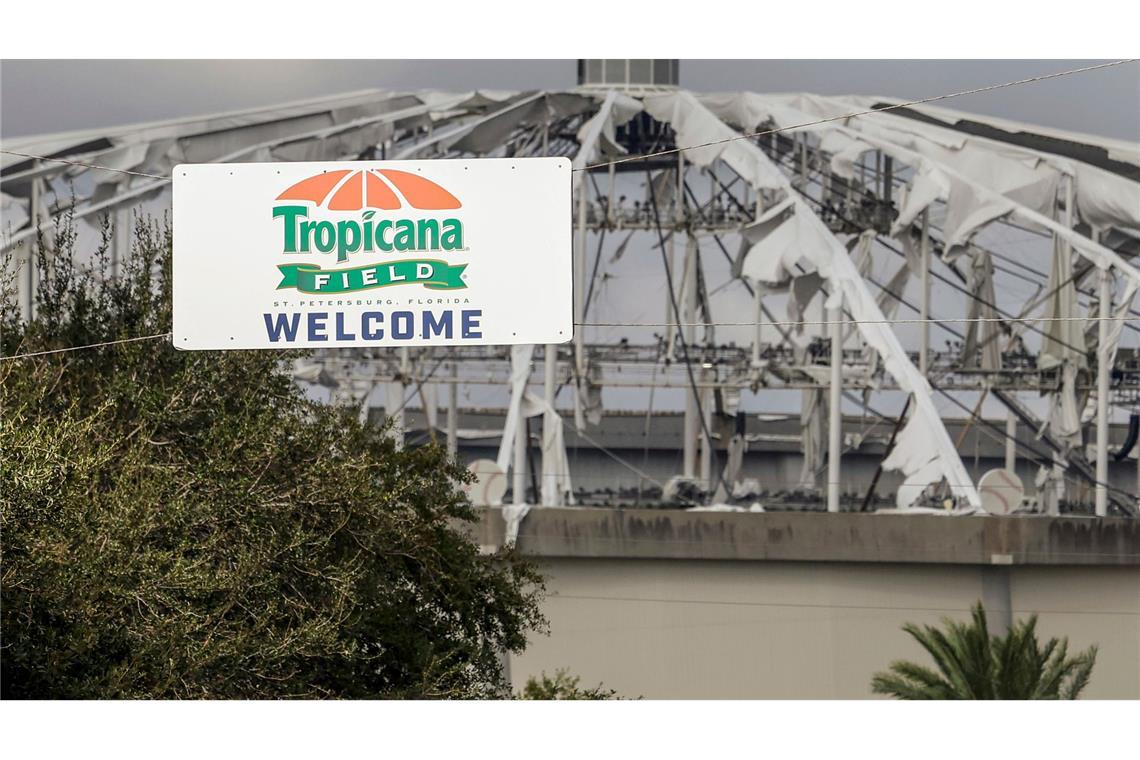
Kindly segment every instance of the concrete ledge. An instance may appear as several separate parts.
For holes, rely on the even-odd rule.
[[[971,564],[976,565],[1077,565],[1140,566],[1140,519],[1023,516],[1005,517],[948,517],[928,515],[786,512],[756,513],[689,512],[678,510],[595,508],[533,508],[520,526],[518,549],[535,557],[627,558]],[[500,509],[486,508],[476,529],[476,541],[483,546],[501,546],[505,527]]]

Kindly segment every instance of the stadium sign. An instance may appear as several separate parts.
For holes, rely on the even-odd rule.
[[[572,338],[572,308],[570,162],[564,158],[307,163],[189,164],[175,167],[173,187],[173,342],[180,349],[278,348],[563,343]]]

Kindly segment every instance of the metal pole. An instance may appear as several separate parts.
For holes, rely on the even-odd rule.
[[[1051,514],[1060,514],[1060,502],[1069,496],[1065,476],[1065,472],[1067,463],[1059,451],[1054,451],[1053,456],[1052,487],[1053,495],[1051,501]],[[1071,229],[1074,222],[1074,196],[1073,177],[1069,174],[1063,174],[1061,178],[1061,185],[1063,201],[1063,209],[1057,209],[1055,200],[1055,216],[1060,215],[1059,221],[1067,228]],[[1054,232],[1053,237],[1055,245],[1060,245],[1060,254],[1065,261],[1067,266],[1071,266],[1072,256],[1072,248],[1067,239],[1062,237],[1059,241],[1057,236]]]
[[[921,261],[921,299],[920,303],[921,335],[921,344],[919,360],[919,370],[925,376],[928,370],[930,339],[929,309],[930,291],[930,254],[929,221],[929,210],[924,210],[922,214],[920,255]]]
[[[754,294],[755,310],[756,328],[752,350],[752,365],[757,368],[760,364],[761,358],[762,332],[763,313],[762,292],[760,284],[756,282]]]
[[[451,371],[452,382],[449,386],[448,393],[447,428],[447,449],[449,456],[455,457],[457,453],[458,402],[458,362],[452,362]]]
[[[27,241],[27,252],[26,269],[24,274],[25,298],[23,303],[26,318],[29,322],[35,315],[36,257],[35,242],[39,237]],[[41,179],[32,179],[29,210],[32,225],[35,230],[39,228],[42,213]],[[38,161],[33,161],[33,169],[38,165]]]
[[[829,425],[827,506],[828,512],[839,512],[840,496],[841,397],[842,385],[842,307],[829,310],[829,316],[831,335],[831,365],[829,391]]]
[[[1016,473],[1016,446],[1017,418],[1011,410],[1007,412],[1006,426],[1005,457],[1004,467],[1011,472]]]
[[[516,427],[514,445],[513,481],[513,504],[526,504],[525,480],[526,470],[526,456],[528,441],[526,418],[522,413],[520,404],[520,412],[516,421]]]
[[[709,431],[709,435],[701,435],[700,476],[701,482],[704,489],[711,494],[713,490],[712,485],[712,456],[713,444],[710,436],[712,427],[712,388],[706,386],[702,391],[702,408],[704,420],[704,430]],[[702,369],[702,380],[707,381],[708,370]]]
[[[684,415],[683,477],[695,477],[697,464],[697,455],[696,446],[700,428],[696,389],[690,389],[686,392]],[[695,253],[690,246],[686,246],[684,265],[683,287],[684,295],[681,335],[687,346],[691,346],[695,329],[693,325],[695,318],[697,296],[696,281],[696,258]]]
[[[692,346],[695,335],[695,320],[697,300],[696,251],[686,240],[682,286],[684,297],[681,334],[687,348]],[[697,472],[697,441],[701,427],[699,419],[697,389],[690,389],[686,395],[684,423],[683,472],[684,477],[694,477]],[[670,239],[671,243],[677,239],[683,219],[684,187],[684,156],[682,152],[677,153],[677,168],[676,189],[674,195],[674,231]],[[689,356],[687,349],[684,355]]]
[[[543,494],[536,494],[536,500],[545,497],[542,501],[554,506],[560,505],[561,498],[556,487],[547,488],[545,484],[548,479],[553,477],[554,465],[548,459],[555,454],[551,449],[550,443],[553,439],[555,393],[555,383],[557,371],[557,344],[546,344],[544,348],[544,398],[547,408],[543,420],[543,438],[541,447],[543,476],[539,479],[543,484]],[[542,151],[544,156],[549,155],[549,132],[550,124],[548,120],[544,125]],[[583,277],[585,274],[585,257],[583,256],[581,270]],[[583,178],[582,193],[584,197],[586,191],[585,178]],[[524,423],[523,431],[527,430]],[[583,236],[583,251],[585,241]]]
[[[1107,516],[1108,442],[1108,416],[1109,376],[1112,368],[1108,366],[1108,355],[1107,346],[1112,300],[1112,279],[1109,270],[1103,268],[1100,272],[1100,295],[1097,355],[1096,462],[1095,511],[1097,516]]]
[[[130,238],[130,212],[126,209],[119,209],[114,212],[113,220],[112,241],[111,276],[117,279],[123,263],[129,254]]]
[[[578,199],[578,210],[575,265],[576,271],[576,300],[575,350],[575,363],[578,398],[575,407],[575,422],[577,427],[585,428],[584,408],[585,378],[584,332],[585,312],[585,299],[587,287],[586,234],[587,195],[586,172],[579,172]]]
[[[763,296],[763,287],[758,280],[754,285],[754,292],[756,327],[752,356],[753,366],[759,366],[761,360],[762,330],[762,325],[764,317]],[[757,188],[754,210],[754,219],[758,219],[763,210],[761,191]]]
[[[609,183],[607,207],[607,223],[613,224],[616,216],[614,208],[614,199],[616,187],[616,165],[611,163],[608,170],[609,176]]]
[[[543,502],[550,506],[559,506],[561,502],[559,488],[546,486],[547,481],[554,477],[555,467],[552,458],[558,455],[552,449],[555,422],[553,418],[556,414],[554,407],[556,388],[557,362],[557,346],[549,343],[544,350],[544,398],[548,408],[545,413],[543,427],[542,465],[543,473],[542,478],[544,494]]]
[[[403,449],[405,443],[406,427],[406,394],[411,372],[410,356],[408,347],[401,347],[399,351],[401,384],[402,389],[400,406],[393,416],[394,420],[393,430],[397,448]]]

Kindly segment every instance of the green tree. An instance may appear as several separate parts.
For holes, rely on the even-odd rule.
[[[580,677],[570,675],[567,669],[558,669],[553,679],[544,672],[538,677],[530,677],[518,698],[525,700],[607,700],[617,698],[614,690],[604,688],[603,684],[590,688],[579,687]]]
[[[1089,682],[1098,649],[1094,646],[1069,658],[1067,638],[1051,638],[1041,646],[1036,633],[1037,616],[1015,623],[1004,636],[990,635],[983,606],[979,602],[973,607],[971,623],[964,623],[943,619],[944,631],[934,627],[908,624],[903,627],[935,660],[937,671],[905,660],[892,662],[888,671],[876,674],[872,681],[872,691],[902,699],[1076,699]]]
[[[74,230],[68,225],[39,248],[40,272],[34,320],[19,320],[10,287],[5,287],[0,339],[0,449],[2,628],[0,679],[4,698],[244,698],[321,697],[478,698],[511,696],[501,672],[501,653],[523,650],[528,633],[545,626],[538,607],[543,581],[533,566],[511,553],[483,557],[466,530],[477,516],[456,485],[466,471],[436,446],[400,450],[383,429],[360,424],[355,413],[308,400],[286,371],[298,353],[175,351],[166,338],[25,358],[16,355],[164,333],[170,330],[170,233],[165,223],[140,223],[119,278],[106,277],[108,233],[90,263],[77,262]]]

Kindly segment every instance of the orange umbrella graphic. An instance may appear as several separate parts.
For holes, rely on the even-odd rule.
[[[337,170],[313,176],[294,184],[278,196],[278,200],[310,201],[336,211],[351,211],[369,208],[392,210],[401,208],[403,204],[395,191],[413,208],[421,210],[445,210],[461,208],[461,202],[441,186],[416,174],[392,169],[373,170]]]

